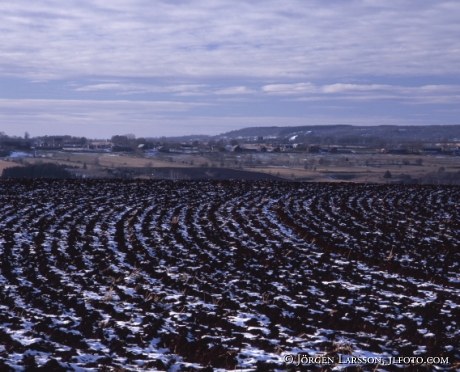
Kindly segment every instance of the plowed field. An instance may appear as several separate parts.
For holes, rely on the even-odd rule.
[[[446,357],[450,363],[435,366],[439,370],[457,370],[460,359],[460,187],[293,183],[271,181],[237,182],[148,181],[144,182],[98,181],[2,181],[0,185],[0,370],[86,371],[199,370],[284,370],[298,367],[284,364],[286,354],[315,356],[385,358],[392,356]],[[399,371],[422,371],[433,367],[361,364],[362,370]],[[348,364],[323,365],[312,362],[299,367],[305,370],[358,370]]]

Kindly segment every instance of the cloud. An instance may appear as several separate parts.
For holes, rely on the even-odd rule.
[[[293,84],[276,84],[266,85],[262,87],[262,92],[273,95],[293,95],[309,93],[316,93],[319,89],[311,83],[295,83]]]
[[[87,92],[94,91],[113,90],[117,90],[122,89],[120,90],[124,90],[128,87],[121,85],[123,84],[110,83],[106,83],[108,84],[96,84],[83,86],[75,89],[76,91]]]
[[[262,86],[261,91],[262,92],[272,96],[302,96],[291,99],[295,101],[317,101],[334,99],[352,101],[374,101],[397,100],[410,104],[452,104],[459,101],[460,91],[460,85],[428,85],[416,87],[410,86],[397,86],[385,84],[346,84],[340,83],[317,86],[311,83],[297,83],[293,84],[274,84]]]
[[[62,100],[40,99],[0,99],[0,108],[5,111],[12,109],[19,108],[31,112],[45,109],[66,110],[72,110],[79,113],[83,106],[87,109],[110,110],[116,110],[120,112],[128,112],[140,110],[147,110],[151,112],[168,112],[187,111],[194,107],[202,106],[206,106],[206,103],[195,103],[167,101],[140,101],[118,100],[111,100],[107,101],[101,100]]]
[[[241,95],[252,94],[256,93],[256,91],[252,89],[250,89],[244,86],[233,86],[235,87],[230,87],[218,90],[214,92],[214,94],[223,95]]]
[[[460,63],[460,2],[454,0],[420,1],[415,2],[395,0],[349,0],[324,2],[320,0],[251,1],[217,0],[112,0],[69,0],[64,4],[57,0],[17,1],[0,1],[0,98],[0,131],[39,122],[45,128],[75,129],[83,122],[88,132],[131,124],[145,134],[152,122],[159,123],[161,130],[175,131],[179,128],[190,128],[186,133],[212,132],[222,127],[206,123],[225,123],[229,130],[241,125],[294,125],[308,119],[318,124],[357,120],[375,124],[393,120],[407,123],[409,116],[424,113],[433,124],[459,120],[439,108],[453,109],[458,105],[460,94],[458,71]],[[350,110],[338,109],[341,113],[330,113],[338,106],[353,107],[354,116],[342,117]],[[380,108],[381,117],[373,113]],[[224,116],[231,112],[235,119]]]
[[[340,93],[358,91],[375,91],[390,90],[394,87],[387,85],[373,84],[369,85],[349,84],[335,83],[337,84],[326,85],[321,87],[322,93]]]
[[[95,84],[84,85],[74,89],[78,92],[92,92],[111,91],[120,94],[134,94],[157,93],[171,93],[178,96],[199,95],[205,94],[207,86],[206,84],[167,85],[163,86],[155,85],[131,83],[101,83]]]
[[[208,84],[156,85],[129,83],[103,83],[84,85],[74,89],[78,92],[102,92],[109,91],[119,95],[128,95],[152,93],[161,93],[174,96],[206,96],[207,103],[216,102],[223,102],[222,98],[215,101],[211,96],[234,96],[234,98],[226,99],[226,102],[250,102],[256,99],[260,101],[267,97],[294,97],[292,101],[317,101],[335,99],[351,101],[375,101],[396,100],[410,104],[451,104],[457,102],[460,91],[460,85],[427,85],[415,87],[411,86],[398,86],[386,84],[358,84],[338,83],[322,85],[316,85],[311,82],[301,82],[289,84],[272,84],[249,88],[245,86],[214,87]],[[251,99],[246,98],[251,94]],[[202,103],[204,98],[200,98]]]
[[[65,4],[56,0],[41,0],[32,2],[19,0],[0,4],[0,30],[3,36],[0,42],[0,73],[37,79],[68,79],[82,76],[203,78],[236,77],[257,79],[316,78],[365,75],[393,76],[446,75],[454,73],[460,61],[460,25],[458,18],[460,3],[450,0],[407,2],[388,0],[380,5],[371,1],[338,1],[325,3],[319,0],[253,1],[212,0],[171,2],[159,1],[69,1]]]

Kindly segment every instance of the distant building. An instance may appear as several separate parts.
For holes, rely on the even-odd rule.
[[[426,146],[428,147],[423,147],[423,151],[426,153],[441,153],[442,151],[442,147],[436,146]]]
[[[121,145],[112,145],[112,149],[111,147],[112,152],[132,152],[134,151],[132,147],[131,146]]]
[[[310,146],[307,148],[307,152],[310,153],[319,153],[320,151],[320,147],[318,146]]]
[[[336,148],[336,152],[335,150],[336,153],[345,154],[352,154],[353,152],[353,150],[349,149],[342,149]]]
[[[392,148],[387,150],[387,153],[392,154],[407,154],[407,149],[405,148]]]
[[[54,139],[53,141],[54,145],[60,146],[68,148],[81,148],[86,144],[82,141],[66,141],[58,140]]]
[[[170,151],[170,149],[164,146],[161,146],[156,149],[160,152],[167,153],[171,152]]]
[[[89,146],[90,149],[110,149],[112,145],[113,144],[109,141],[99,140],[97,141],[91,141],[90,145]]]

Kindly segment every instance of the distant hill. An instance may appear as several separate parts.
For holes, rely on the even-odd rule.
[[[304,136],[326,137],[324,136],[343,137],[361,136],[364,137],[379,137],[383,139],[432,141],[455,140],[460,141],[460,125],[444,125],[412,126],[385,125],[375,126],[357,126],[341,124],[335,125],[316,125],[289,127],[253,127],[245,128],[224,133],[214,137],[215,139],[225,137],[229,138],[248,137],[291,137],[297,135]]]

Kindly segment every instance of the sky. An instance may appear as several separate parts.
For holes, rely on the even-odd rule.
[[[407,125],[460,124],[460,2],[456,0],[377,0],[247,0],[110,0],[33,0],[0,1],[0,130],[9,135],[23,136],[26,130],[31,136],[67,134],[92,138],[109,138],[113,135],[131,133],[139,137],[151,137],[202,134],[212,135],[250,126],[283,126],[333,124],[375,125],[388,124]]]

